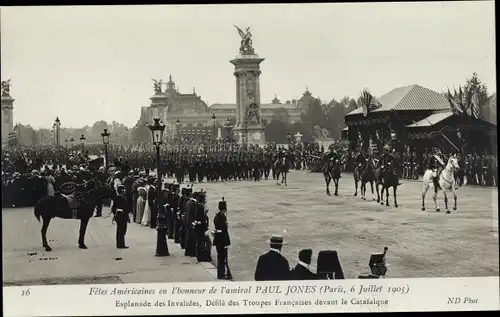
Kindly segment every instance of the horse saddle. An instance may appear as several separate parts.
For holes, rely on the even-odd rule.
[[[73,193],[69,195],[66,195],[61,193],[60,195],[65,198],[68,202],[68,204],[71,209],[77,209],[79,206],[79,202],[76,196],[76,193]]]

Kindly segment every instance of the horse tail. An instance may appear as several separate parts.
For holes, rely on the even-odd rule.
[[[34,208],[34,214],[38,222],[40,222],[41,213],[40,211],[41,207],[39,203],[40,202],[37,202]]]

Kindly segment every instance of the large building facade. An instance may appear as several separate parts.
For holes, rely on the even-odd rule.
[[[209,106],[206,103],[193,89],[193,93],[181,93],[176,87],[171,75],[164,91],[159,88],[152,97],[150,97],[151,102],[149,106],[141,108],[141,113],[138,124],[142,124],[151,123],[155,117],[159,117],[163,121],[166,126],[167,134],[174,133],[178,123],[180,128],[185,129],[192,129],[210,128],[214,123],[212,119],[213,115],[216,117],[215,122],[217,126],[223,126],[228,118],[232,120],[236,119],[236,103],[215,103]],[[289,100],[282,103],[276,96],[270,103],[260,103],[262,124],[267,125],[272,119],[276,111],[285,111],[288,115],[290,123],[300,121],[301,115],[308,107],[311,102],[315,99],[310,92],[306,89],[301,98]]]

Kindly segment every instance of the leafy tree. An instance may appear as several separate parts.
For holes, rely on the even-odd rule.
[[[137,125],[132,129],[131,133],[131,137],[132,141],[137,142],[146,142],[150,141],[151,137],[151,133],[148,127],[146,122],[140,121],[139,121]]]
[[[103,133],[104,129],[106,129],[110,130],[110,128],[107,122],[103,120],[101,120],[94,123],[90,131],[90,133],[89,138],[92,140],[101,139],[101,133]]]
[[[477,91],[479,99],[479,112],[481,118],[490,118],[492,112],[488,102],[489,98],[488,94],[488,90],[485,84],[481,82],[481,81],[478,77],[477,73],[474,72],[472,76],[466,80],[466,83],[464,89],[468,94],[469,102],[473,92]]]
[[[321,100],[317,98],[311,102],[305,112],[301,117],[302,122],[305,128],[312,132],[315,125],[317,125],[324,128],[327,124]]]
[[[358,104],[355,99],[350,98],[349,103],[346,109],[346,114],[356,109],[357,107],[358,109]]]
[[[272,119],[270,120],[276,120],[281,121],[285,123],[288,123],[289,121],[289,115],[286,109],[284,108],[279,108],[273,111]]]
[[[290,128],[290,134],[291,132],[294,136],[297,132],[300,132],[302,135],[302,141],[305,142],[313,140],[313,136],[312,132],[305,127],[302,122],[296,122],[292,124]]]
[[[290,132],[289,127],[288,129],[288,124],[280,120],[271,120],[271,122],[266,126],[264,131],[265,133],[266,140],[270,142],[283,143],[287,143],[287,133]]]

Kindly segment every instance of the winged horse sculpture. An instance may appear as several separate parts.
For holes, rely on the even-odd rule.
[[[249,51],[253,50],[252,45],[252,41],[251,39],[252,35],[250,31],[250,27],[248,27],[244,30],[246,31],[241,30],[238,26],[234,25],[238,31],[241,38],[241,42],[240,51]]]

